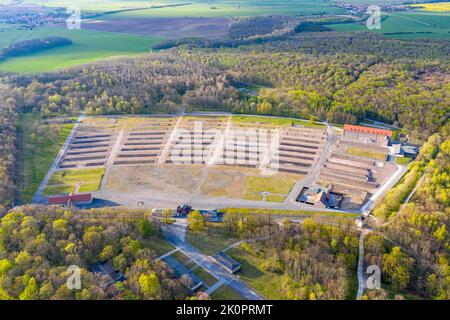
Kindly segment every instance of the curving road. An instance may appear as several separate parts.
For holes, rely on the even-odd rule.
[[[238,293],[244,298],[248,300],[263,300],[263,297],[256,293],[256,292],[235,276],[221,269],[218,265],[213,262],[210,257],[204,254],[185,240],[186,225],[176,223],[169,225],[163,225],[163,229],[164,235],[167,241],[206,271],[219,280],[219,283],[227,285],[233,290]]]

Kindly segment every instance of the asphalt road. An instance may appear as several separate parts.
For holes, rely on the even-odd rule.
[[[84,118],[84,114],[81,114],[74,125],[70,133],[59,152],[39,187],[32,199],[32,203],[43,203],[45,199],[42,194],[46,186],[52,175],[57,168],[69,145],[73,137],[77,131],[79,125]]]
[[[223,270],[208,257],[193,246],[179,236],[186,233],[180,229],[186,229],[186,225],[173,224],[171,225],[165,225],[163,229],[165,237],[169,243],[179,250],[192,260],[198,265],[217,279],[224,284],[228,285],[233,290],[238,293],[244,298],[248,300],[263,300],[263,297],[262,297],[235,276]]]

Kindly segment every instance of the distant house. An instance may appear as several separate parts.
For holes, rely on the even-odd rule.
[[[50,205],[71,205],[69,204],[78,205],[86,205],[91,204],[93,200],[93,196],[89,193],[85,194],[74,194],[72,193],[68,195],[53,196],[47,197],[47,203]]]
[[[347,140],[351,140],[366,143],[372,143],[377,144],[381,146],[386,146],[390,143],[392,136],[393,132],[390,130],[355,125],[345,124],[344,127],[344,133],[343,138]]]
[[[343,198],[343,195],[332,191],[327,188],[317,186],[312,188],[304,187],[297,198],[299,202],[311,205],[321,208],[331,208],[335,209],[339,208],[341,202]]]
[[[89,271],[104,276],[107,280],[106,282],[101,285],[104,287],[108,287],[108,286],[117,282],[122,282],[126,280],[126,279],[125,275],[120,272],[113,269],[109,264],[105,263],[95,263],[89,267]]]
[[[222,251],[212,257],[215,261],[217,263],[224,269],[231,273],[234,273],[240,269],[241,266],[242,265],[224,252]]]

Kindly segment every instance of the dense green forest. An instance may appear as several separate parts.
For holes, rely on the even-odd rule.
[[[107,210],[75,211],[55,207],[31,206],[9,212],[0,222],[0,300],[15,299],[26,300],[43,299],[155,299],[182,299],[188,296],[186,279],[177,279],[165,263],[157,261],[156,244],[159,240],[159,227],[144,218],[145,213],[128,211],[125,213],[112,209]],[[127,280],[106,286],[103,276],[88,271],[90,264],[107,261],[115,269],[125,274]],[[69,290],[65,283],[71,273],[66,269],[70,265],[78,265],[81,269],[81,280],[82,288],[78,290]]]
[[[430,137],[428,142],[422,148],[417,161],[413,162],[409,172],[402,183],[398,185],[390,192],[375,213],[380,219],[390,219],[389,223],[381,225],[379,232],[370,234],[366,242],[366,263],[381,265],[385,282],[393,289],[397,291],[410,292],[422,297],[436,299],[450,299],[450,269],[449,265],[450,255],[450,239],[449,235],[450,225],[450,122],[438,132]],[[408,193],[412,191],[412,187],[408,187],[408,180],[412,179],[409,175],[420,176],[424,175],[423,179],[417,188],[409,203],[400,205]],[[380,298],[379,293],[369,292],[369,298]],[[382,215],[387,206],[393,211],[386,215]]]

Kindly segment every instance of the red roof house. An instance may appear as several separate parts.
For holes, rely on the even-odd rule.
[[[76,205],[85,204],[91,204],[93,200],[93,196],[89,193],[85,194],[74,194],[72,193],[68,195],[52,196],[47,198],[48,204],[51,205],[61,205],[72,204]]]

